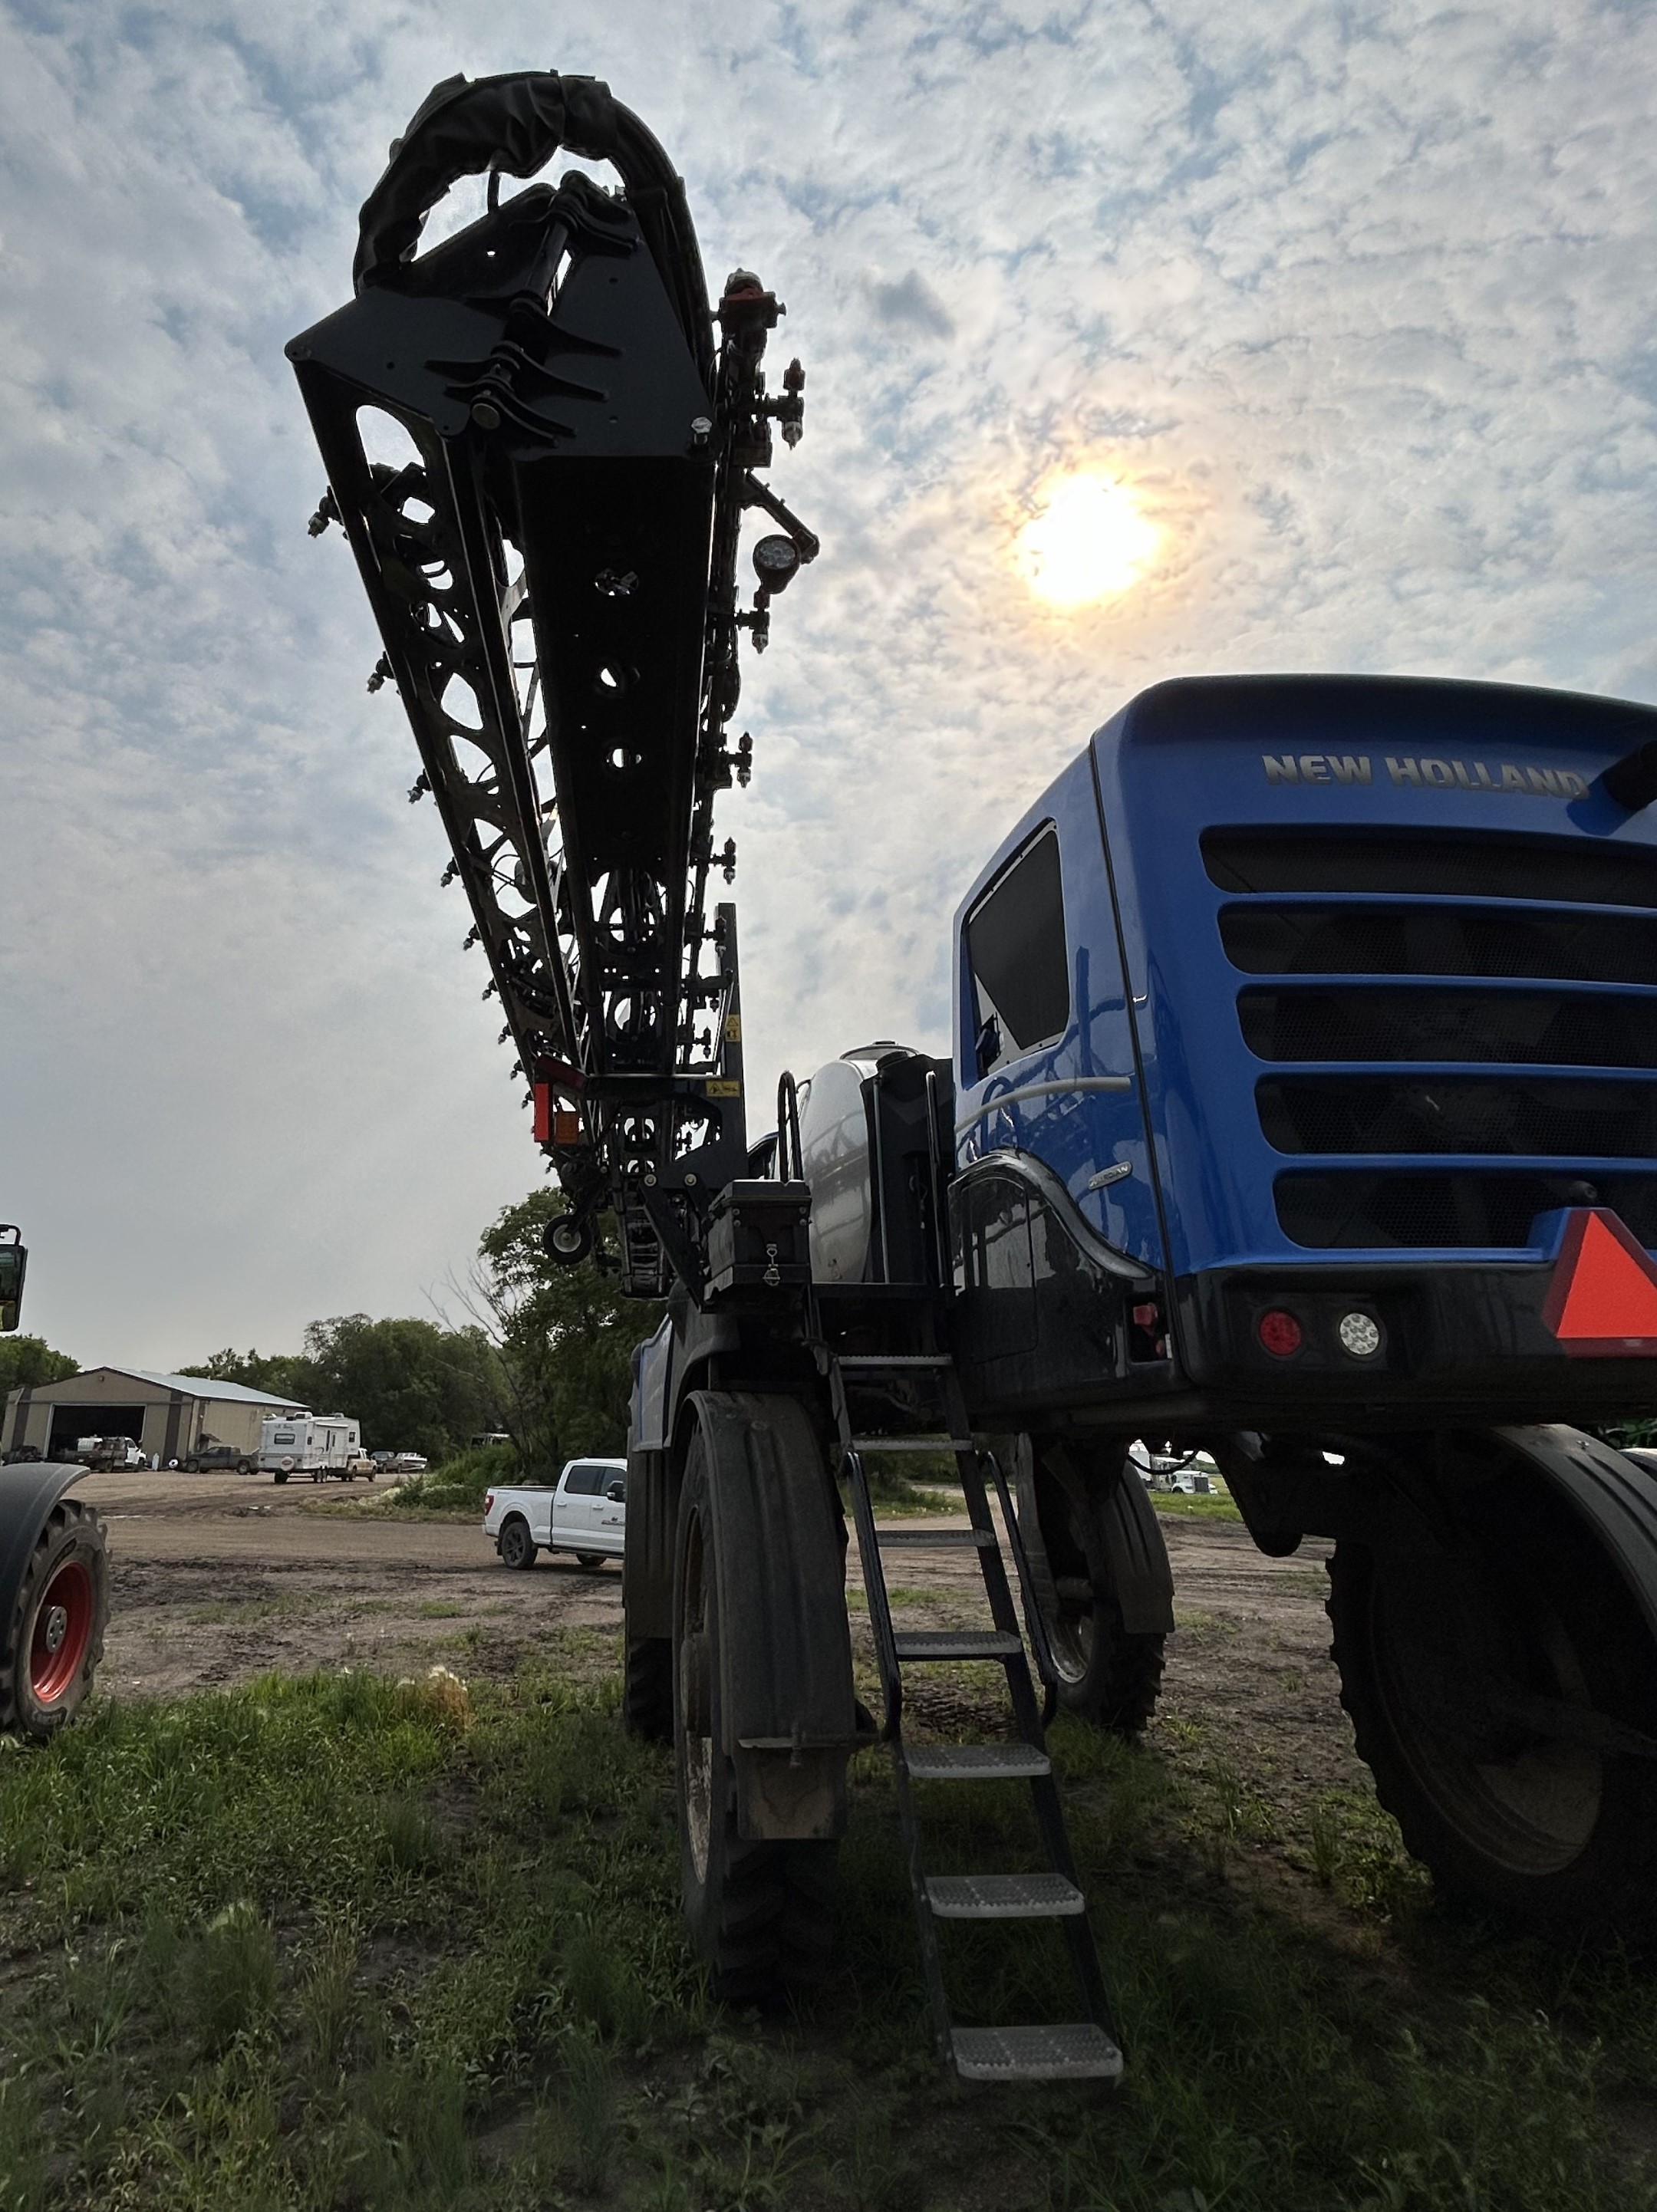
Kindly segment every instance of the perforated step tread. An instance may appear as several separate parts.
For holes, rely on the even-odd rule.
[[[1086,1907],[1081,1892],[1064,1876],[1051,1871],[1025,1874],[933,1876],[925,1879],[925,1895],[933,1914],[941,1918],[967,1919],[1046,1918],[1079,1916]]]
[[[900,1435],[854,1435],[850,1439],[850,1449],[856,1451],[876,1454],[903,1452],[946,1452],[955,1454],[972,1451],[971,1438],[958,1438],[943,1432]]]
[[[1122,2052],[1104,2029],[1091,2022],[1006,2027],[953,2028],[951,2035],[952,2054],[957,2072],[965,2079],[985,2081],[1033,2081],[1048,2079],[1093,2079],[1116,2081],[1124,2071]]]
[[[925,1631],[896,1632],[893,1642],[899,1661],[935,1661],[1006,1658],[1021,1653],[1023,1647],[1019,1636],[1007,1632],[951,1632]]]
[[[992,1531],[972,1528],[893,1528],[877,1526],[875,1533],[880,1547],[955,1547],[988,1549],[995,1547],[996,1540]]]
[[[903,1369],[922,1369],[941,1370],[948,1368],[953,1363],[949,1355],[840,1355],[838,1363],[842,1370],[869,1371]]]
[[[1051,1771],[1048,1753],[1030,1744],[986,1743],[981,1744],[934,1746],[904,1745],[903,1754],[905,1769],[912,1778],[961,1781],[1040,1778]]]

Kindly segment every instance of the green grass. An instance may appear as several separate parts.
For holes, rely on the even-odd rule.
[[[280,1680],[169,1704],[105,1705],[48,1748],[0,1751],[0,2209],[201,2212],[519,2212],[594,2206],[688,2212],[1646,2212],[1657,2196],[1607,2117],[1609,2106],[1657,2095],[1657,2014],[1648,1975],[1629,1960],[1558,1956],[1442,1914],[1372,1798],[1348,1791],[1274,1812],[1195,1729],[1144,1752],[1062,1722],[1052,1738],[1094,1923],[1117,1985],[1131,2071],[1116,2100],[1072,2088],[963,2095],[933,2063],[911,1911],[884,1755],[859,1755],[843,1858],[841,1965],[811,2007],[762,2019],[713,2007],[680,1929],[668,1759],[620,1732],[613,1673],[584,1690],[543,1671],[470,1692],[441,1674],[400,1686],[364,1674]],[[961,2019],[1069,2010],[1063,1957],[1043,1929],[990,1926],[953,1936],[945,1962]],[[1033,1863],[1037,1844],[1021,1793],[978,1784],[928,1811],[928,1848],[939,1870]],[[1267,1905],[1252,1876],[1268,1860],[1281,1874]]]
[[[1227,1522],[1241,1525],[1242,1516],[1229,1495],[1216,1492],[1205,1495],[1188,1494],[1175,1491],[1153,1490],[1148,1493],[1157,1514],[1170,1517],[1203,1519]]]

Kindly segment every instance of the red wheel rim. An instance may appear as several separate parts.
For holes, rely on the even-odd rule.
[[[30,1650],[30,1683],[34,1696],[41,1705],[55,1702],[70,1688],[80,1674],[90,1638],[94,1610],[92,1578],[87,1566],[80,1559],[70,1559],[60,1565],[47,1584],[36,1611]]]

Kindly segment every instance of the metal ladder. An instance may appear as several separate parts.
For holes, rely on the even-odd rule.
[[[854,1510],[868,1613],[885,1701],[884,1739],[892,1746],[899,1814],[909,1865],[924,1968],[940,2054],[966,2080],[1003,2081],[1087,2078],[1115,2082],[1124,2069],[1119,2039],[1090,1929],[1044,1735],[1056,1705],[1056,1679],[1015,1513],[1002,1469],[988,1457],[1019,1579],[1026,1624],[1046,1691],[1039,1703],[958,1375],[947,1354],[847,1355],[832,1358],[828,1378]],[[950,2019],[940,1951],[938,1922],[1057,1919],[1062,1928],[1085,2015],[1077,2022],[959,2027]],[[982,1781],[1027,1783],[1049,1870],[1031,1874],[929,1875],[924,1868],[912,1785]],[[972,1658],[998,1662],[1005,1671],[1018,1741],[938,1746],[909,1745],[903,1735],[903,1669],[906,1665]],[[988,1632],[899,1632],[892,1626],[882,1554],[924,1547],[972,1549],[978,1564],[994,1625]],[[959,1471],[971,1524],[967,1529],[880,1528],[874,1520],[862,1455],[872,1451],[951,1451]],[[849,1385],[935,1382],[946,1427],[944,1433],[859,1434],[853,1425]]]

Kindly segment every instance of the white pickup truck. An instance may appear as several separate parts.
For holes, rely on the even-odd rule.
[[[538,1550],[572,1552],[580,1568],[597,1569],[606,1557],[621,1557],[624,1544],[626,1461],[588,1458],[567,1462],[556,1487],[495,1487],[486,1493],[483,1532],[494,1539],[502,1562],[514,1569],[527,1569],[533,1565]]]

